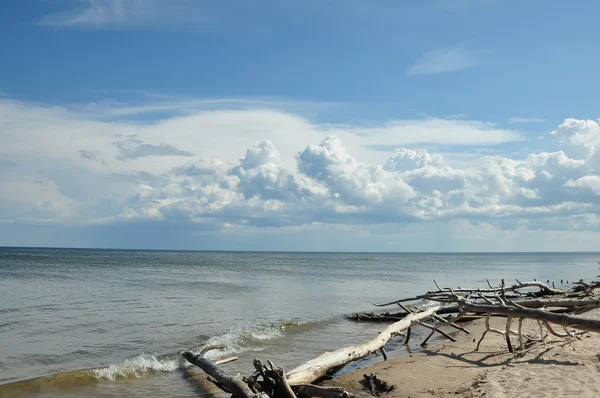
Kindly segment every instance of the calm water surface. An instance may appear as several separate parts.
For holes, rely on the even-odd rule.
[[[599,253],[459,254],[357,254],[309,253],[177,252],[50,249],[0,248],[0,397],[195,397],[205,395],[205,376],[180,360],[180,350],[199,350],[209,344],[225,344],[227,351],[212,353],[213,357],[240,356],[241,360],[224,366],[231,372],[249,373],[254,356],[274,360],[279,365],[290,368],[325,351],[360,342],[375,335],[382,325],[355,323],[344,320],[345,313],[374,309],[370,304],[419,293],[433,288],[432,279],[445,286],[472,286],[485,284],[485,277],[497,283],[502,278],[566,280],[593,279],[598,273]]]

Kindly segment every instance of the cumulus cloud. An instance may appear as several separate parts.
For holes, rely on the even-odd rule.
[[[4,184],[0,200],[0,220],[90,224],[159,220],[198,225],[204,229],[237,231],[249,228],[281,227],[292,228],[314,225],[408,225],[446,222],[493,223],[496,227],[513,230],[517,228],[594,230],[600,227],[600,127],[596,121],[567,119],[551,133],[557,146],[554,151],[533,153],[517,158],[486,156],[461,164],[419,146],[419,142],[460,143],[477,136],[488,149],[499,143],[522,139],[516,132],[502,130],[479,121],[432,119],[398,121],[377,127],[320,125],[292,113],[266,109],[205,111],[142,123],[111,121],[78,113],[72,109],[7,101],[0,101],[0,111],[3,121],[0,173]],[[443,136],[444,126],[464,139],[449,141]]]
[[[440,155],[431,154],[427,151],[400,148],[382,165],[368,165],[356,159],[337,137],[329,136],[316,145],[309,145],[296,155],[298,175],[289,174],[279,164],[279,154],[270,141],[258,142],[235,167],[211,175],[220,176],[208,182],[204,180],[196,185],[190,178],[181,182],[176,189],[170,186],[148,197],[144,206],[156,207],[157,199],[177,195],[193,217],[231,217],[233,211],[239,223],[260,221],[264,225],[301,225],[313,222],[374,224],[396,222],[426,222],[455,219],[476,220],[508,220],[516,226],[523,221],[550,218],[568,219],[578,215],[596,215],[598,211],[597,201],[578,195],[574,189],[586,189],[597,193],[600,179],[584,160],[570,158],[563,152],[531,154],[521,161],[502,157],[485,157],[471,167],[455,168],[448,165]]]
[[[597,168],[600,164],[600,158],[599,154],[600,150],[600,126],[595,120],[580,120],[569,118],[564,121],[556,130],[551,134],[556,137],[567,155],[576,159],[580,159],[585,160],[590,167]]]

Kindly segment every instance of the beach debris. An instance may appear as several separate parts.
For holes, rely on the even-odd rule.
[[[395,387],[394,385],[390,385],[386,382],[378,378],[375,374],[371,373],[370,375],[365,374],[363,375],[364,379],[360,382],[365,388],[369,390],[371,394],[375,396],[379,396],[383,394],[391,392]]]
[[[504,335],[509,353],[515,352],[515,348],[512,343],[511,335],[518,336],[518,350],[522,351],[534,342],[544,342],[546,335],[544,329],[551,335],[562,338],[577,338],[585,332],[600,332],[600,320],[582,318],[568,314],[585,312],[590,309],[600,307],[600,298],[594,296],[594,289],[600,287],[600,282],[587,283],[581,280],[568,290],[556,289],[536,280],[532,282],[521,282],[517,280],[515,285],[506,286],[503,278],[501,284],[495,289],[486,279],[489,289],[442,288],[434,281],[437,290],[417,296],[374,305],[379,306],[400,305],[406,314],[416,314],[403,303],[420,300],[443,304],[442,308],[451,309],[456,315],[440,320],[439,312],[431,317],[439,322],[432,325],[420,323],[432,331],[421,345],[425,345],[434,332],[438,332],[447,338],[452,339],[439,329],[443,326],[452,326],[456,328],[456,322],[467,316],[486,314],[485,322],[486,328],[477,344],[476,351],[488,332]],[[524,319],[538,321],[540,329],[540,336],[532,336],[521,331]],[[492,328],[489,321],[491,316],[501,316],[506,318],[505,330]],[[518,320],[518,331],[511,329],[513,320]],[[564,333],[557,332],[551,325],[560,326]]]
[[[239,398],[296,398],[296,393],[307,396],[326,398],[334,398],[353,397],[351,393],[343,389],[317,386],[313,384],[325,379],[328,375],[352,362],[379,352],[387,359],[384,347],[393,337],[405,335],[403,331],[421,322],[432,317],[442,306],[435,306],[419,312],[415,312],[388,326],[368,342],[325,353],[300,365],[286,373],[283,368],[277,368],[268,360],[266,365],[258,359],[254,360],[255,372],[249,377],[232,376],[223,371],[219,366],[204,357],[204,354],[210,350],[224,348],[220,346],[207,347],[198,355],[188,351],[182,354],[187,361],[199,367],[212,378],[208,379],[223,390]]]
[[[435,306],[418,313],[413,313],[390,325],[369,341],[358,345],[342,348],[335,351],[327,352],[289,371],[288,375],[288,379],[291,385],[297,384],[312,383],[319,380],[325,376],[331,371],[344,366],[349,363],[368,356],[379,351],[395,336],[404,336],[403,331],[423,320],[430,318],[442,306]]]
[[[240,375],[231,376],[224,371],[217,365],[205,357],[206,353],[212,350],[226,348],[223,346],[210,346],[205,348],[197,355],[189,351],[184,352],[182,355],[187,361],[199,367],[211,377],[207,379],[213,383],[222,390],[239,398],[269,398],[267,394],[253,392],[244,381]]]
[[[188,351],[181,354],[187,361],[199,367],[209,375],[208,379],[219,388],[237,398],[307,398],[311,397],[326,398],[359,398],[341,387],[327,387],[310,384],[298,384],[291,386],[285,371],[282,367],[276,367],[270,360],[265,364],[256,357],[253,362],[256,371],[249,377],[233,376],[228,374],[217,365],[218,361],[213,362],[205,357],[206,352],[216,349],[223,349],[225,346],[211,346],[206,348],[198,355]]]
[[[304,385],[300,385],[292,387],[296,392],[297,397],[302,398],[308,398],[312,397],[323,398],[358,398],[358,396],[350,392],[343,388],[339,387],[327,387],[311,384]]]
[[[520,354],[535,343],[546,344],[547,335],[568,339],[575,339],[588,332],[600,332],[600,320],[583,318],[575,315],[600,306],[600,296],[595,294],[595,290],[600,287],[600,281],[586,282],[582,280],[571,284],[569,289],[556,289],[554,281],[551,287],[541,281],[522,282],[516,279],[516,284],[506,285],[504,280],[495,288],[486,278],[487,288],[444,288],[434,281],[437,290],[416,296],[373,305],[380,307],[398,305],[403,312],[357,313],[347,317],[360,321],[393,322],[367,342],[327,352],[294,368],[288,372],[269,361],[254,360],[254,372],[250,377],[231,376],[218,366],[237,359],[236,357],[214,362],[204,357],[209,350],[225,348],[221,346],[209,346],[197,354],[188,351],[181,354],[187,361],[199,367],[209,376],[209,380],[222,390],[238,398],[358,398],[355,394],[343,388],[316,385],[351,362],[379,353],[387,360],[385,346],[393,337],[404,336],[406,349],[410,352],[409,341],[413,327],[429,329],[430,333],[420,345],[425,346],[432,336],[436,333],[451,341],[457,340],[442,328],[451,328],[469,335],[469,330],[457,324],[460,320],[485,318],[485,329],[476,346],[477,351],[488,332],[503,335],[509,352]],[[364,375],[363,384],[375,397],[395,389],[373,374]],[[522,331],[524,319],[536,321],[539,328],[539,337]],[[490,320],[494,316],[502,317],[507,320],[503,329],[491,327]],[[512,336],[517,336],[519,344],[513,345]],[[514,322],[518,323],[517,330],[511,329]]]

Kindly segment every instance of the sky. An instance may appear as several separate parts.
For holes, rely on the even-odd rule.
[[[359,251],[600,251],[600,110],[598,106],[600,55],[597,49],[599,3],[595,1],[429,0],[31,0],[0,2],[0,246],[30,246],[226,250]]]

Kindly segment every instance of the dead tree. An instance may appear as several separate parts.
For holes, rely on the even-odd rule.
[[[406,312],[410,311],[401,303],[419,300],[427,300],[444,304],[456,311],[456,315],[434,326],[450,325],[461,318],[473,314],[486,314],[486,329],[477,345],[477,350],[488,332],[502,334],[505,338],[509,352],[514,351],[510,335],[517,335],[519,339],[519,349],[523,349],[526,344],[535,341],[543,341],[545,337],[543,333],[544,328],[551,334],[558,337],[575,337],[583,331],[600,332],[600,320],[588,319],[570,315],[560,312],[574,312],[579,310],[595,308],[600,306],[600,300],[593,296],[593,289],[599,287],[597,283],[587,284],[581,281],[575,284],[575,288],[565,291],[552,288],[543,283],[535,281],[522,283],[517,280],[517,285],[505,286],[504,282],[497,288],[493,288],[490,284],[490,289],[462,289],[440,288],[436,282],[438,290],[413,297],[375,305],[380,306],[398,304],[404,308]],[[535,338],[522,332],[522,324],[525,319],[537,321],[540,326],[540,336]],[[491,316],[502,316],[506,318],[506,326],[504,330],[491,328],[489,322]],[[511,330],[512,320],[518,320],[519,327],[517,331]],[[562,327],[564,333],[558,333],[552,328],[552,324]],[[538,288],[536,292],[521,292],[525,288]],[[507,292],[517,293],[518,300],[513,300],[514,294],[509,299]],[[558,295],[564,296],[560,299],[550,298]],[[555,308],[553,313],[549,308]]]

